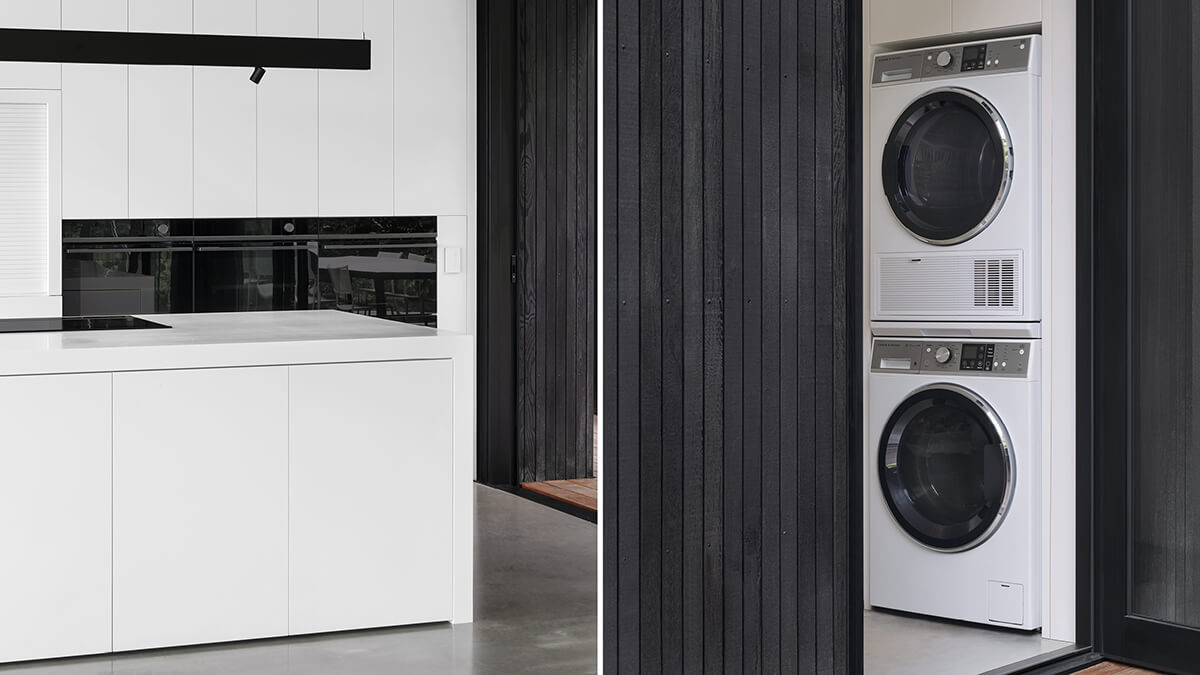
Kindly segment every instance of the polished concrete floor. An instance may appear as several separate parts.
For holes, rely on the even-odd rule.
[[[144,675],[167,673],[182,675],[365,674],[446,673],[596,673],[597,627],[597,525],[504,492],[476,486],[475,623],[453,626],[446,624],[148,652],[0,667],[0,674],[73,675],[109,674]]]
[[[974,675],[1012,664],[1043,653],[1069,646],[1070,643],[1042,639],[1040,634],[964,624],[879,611],[867,610],[864,614],[865,675]]]

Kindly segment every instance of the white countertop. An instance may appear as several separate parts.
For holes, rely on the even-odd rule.
[[[451,358],[470,354],[471,337],[461,334],[331,310],[312,311],[145,315],[141,318],[171,326],[167,329],[134,329],[102,331],[0,334],[0,376],[7,375],[281,365],[438,358]]]

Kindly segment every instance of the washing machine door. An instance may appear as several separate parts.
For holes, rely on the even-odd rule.
[[[1015,483],[1015,470],[1010,437],[993,409],[977,394],[954,384],[936,384],[915,391],[898,406],[883,429],[878,454],[878,470],[882,491],[894,519],[915,541],[938,551],[958,552],[980,545],[996,531],[1008,509]]]
[[[882,179],[891,208],[904,228],[918,239],[936,245],[952,245],[968,240],[983,231],[998,215],[1010,191],[1013,168],[1013,149],[1007,126],[993,105],[973,91],[959,88],[940,88],[928,92],[907,107],[895,124],[884,148]]]

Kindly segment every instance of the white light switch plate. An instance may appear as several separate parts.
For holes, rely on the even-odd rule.
[[[447,247],[444,251],[444,256],[445,264],[444,268],[446,274],[460,274],[462,271],[462,249],[459,247]]]

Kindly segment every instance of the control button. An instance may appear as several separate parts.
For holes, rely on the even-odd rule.
[[[999,59],[997,58],[993,60],[993,65],[999,66]]]
[[[169,225],[164,223],[157,226],[157,231],[161,234],[166,235],[169,231]]]
[[[950,65],[952,61],[952,54],[948,51],[942,51],[937,54],[936,61],[937,65],[944,68]]]
[[[952,353],[950,349],[944,346],[939,346],[936,351],[934,357],[939,364],[944,364],[951,360],[952,356]]]
[[[999,362],[993,362],[993,367],[994,367],[1000,364],[997,363]]]
[[[932,352],[932,348],[927,346],[926,351],[928,353]]]
[[[1003,367],[1007,367],[1007,364],[1008,363],[1004,362],[1000,365]]]
[[[1019,48],[1020,50],[1024,50],[1026,47],[1025,43],[1023,41],[1021,44],[1020,42]]]
[[[1023,355],[1025,354],[1025,350],[1022,348],[1018,350],[1019,355]]]

